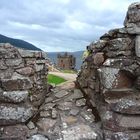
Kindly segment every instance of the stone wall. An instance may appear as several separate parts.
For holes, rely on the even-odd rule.
[[[102,124],[103,134],[105,140],[123,140],[121,139],[130,140],[140,140],[140,3],[134,3],[129,6],[127,14],[125,20],[124,25],[125,27],[117,29],[111,30],[107,33],[100,37],[100,39],[96,42],[91,43],[90,45],[92,53],[86,60],[83,64],[77,78],[77,82],[83,92],[88,96],[89,104],[93,106],[94,112],[96,116],[96,120],[98,121],[100,120]]]
[[[44,102],[45,98],[44,98],[48,91],[48,86],[46,82],[47,69],[45,57],[45,53],[41,52],[25,51],[27,50],[18,49],[7,43],[5,44],[0,44],[0,139],[10,139],[25,140],[28,135],[28,129],[25,124],[37,114],[38,109],[40,105]]]

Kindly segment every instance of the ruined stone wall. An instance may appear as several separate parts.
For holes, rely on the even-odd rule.
[[[83,92],[88,96],[89,104],[93,106],[97,121],[101,121],[102,125],[104,140],[123,140],[121,139],[129,140],[140,140],[140,3],[134,3],[129,6],[127,14],[125,20],[124,25],[125,27],[117,29],[111,30],[107,33],[100,37],[100,39],[95,43],[91,43],[90,46],[93,52],[83,64],[80,72],[77,78],[77,82]]]
[[[45,95],[47,94],[48,90],[48,86],[46,82],[47,69],[45,57],[46,57],[44,53],[42,52],[36,52],[19,49],[18,49],[7,43],[5,44],[0,44],[0,139],[10,139],[25,140],[28,135],[28,129],[25,124],[27,124],[30,119],[34,117],[33,116],[37,115],[38,107],[43,103],[45,99]]]

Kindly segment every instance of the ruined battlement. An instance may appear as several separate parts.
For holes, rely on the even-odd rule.
[[[48,69],[47,67],[45,57],[46,59],[45,53],[41,52],[31,51],[20,49],[17,48],[8,43],[1,43],[0,46],[0,133],[0,137],[4,139],[8,138],[19,139],[25,139],[28,135],[29,130],[27,128],[25,124],[33,117],[35,116],[38,111],[38,107],[44,102],[45,98],[44,98],[47,93],[48,90],[48,86],[46,82],[47,71]]]
[[[139,140],[140,136],[140,101],[140,3],[134,3],[129,6],[127,14],[124,23],[125,27],[111,30],[107,33],[100,37],[100,39],[95,43],[91,43],[90,46],[93,52],[89,57],[91,58],[82,64],[81,70],[77,78],[77,82],[82,90],[88,97],[90,103],[97,112],[98,110],[98,116],[96,113],[96,119],[101,121],[103,126],[103,135],[105,140],[120,140],[124,139],[131,140]]]

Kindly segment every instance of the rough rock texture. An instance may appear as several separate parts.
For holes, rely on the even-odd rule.
[[[30,51],[19,49],[7,43],[1,43],[0,46],[0,123],[1,131],[3,130],[3,132],[1,132],[0,138],[6,140],[7,138],[10,139],[18,139],[25,140],[28,135],[26,134],[30,131],[28,129],[25,125],[28,121],[36,116],[38,111],[39,106],[45,101],[45,98],[44,98],[47,93],[48,89],[48,84],[46,83],[47,69],[45,54],[42,52],[38,52]]]
[[[100,40],[95,43],[94,42],[89,45],[93,53],[89,57],[83,64],[77,78],[77,84],[85,94],[90,102],[87,102],[95,108],[93,112],[95,116],[95,120],[102,122],[103,128],[103,134],[105,140],[140,140],[140,79],[140,3],[134,3],[129,6],[127,14],[124,23],[125,27],[123,28],[111,30],[107,33],[100,37]]]

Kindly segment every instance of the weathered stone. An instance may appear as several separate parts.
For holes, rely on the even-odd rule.
[[[107,89],[111,89],[115,80],[116,80],[116,75],[118,74],[119,70],[120,69],[114,68],[105,67],[101,69],[98,69],[98,71],[100,74],[100,79],[102,79],[101,84],[102,82],[103,87]]]
[[[44,66],[46,65],[43,64],[35,64],[35,71],[38,72],[44,70]]]
[[[40,107],[42,108],[39,109],[43,110],[41,109],[48,111],[46,110],[54,109],[52,108],[56,105],[52,103],[48,103],[46,104]]]
[[[24,125],[17,125],[13,126],[8,126],[0,127],[0,139],[5,140],[23,140],[27,139],[28,136],[29,138],[29,133],[28,128]]]
[[[9,92],[5,91],[1,93],[0,92],[1,97],[0,95],[0,100],[4,102],[21,103],[20,102],[27,100],[28,95],[28,91],[7,91]]]
[[[134,47],[131,42],[133,41],[129,38],[116,38],[118,39],[114,39],[109,42],[109,47],[106,48],[112,51],[116,51],[117,50],[122,51],[126,50],[124,51],[130,50]]]
[[[78,108],[74,108],[72,109],[71,109],[69,114],[75,116],[79,113],[80,110]]]
[[[49,110],[47,111],[41,111],[40,113],[40,117],[44,118],[52,116],[51,115],[51,114]]]
[[[140,35],[140,27],[132,23],[128,25],[127,24],[127,29],[126,27],[127,33],[131,34],[135,34]]]
[[[140,7],[139,4],[140,6],[139,2],[134,2],[136,3],[133,3],[129,6],[127,14],[125,19],[124,24],[126,27],[131,23],[138,24],[139,26],[140,18],[140,9],[139,11]]]
[[[139,130],[140,128],[140,123],[139,125],[140,118],[139,116],[133,115],[124,115],[116,113],[110,111],[106,111],[103,118],[104,122],[103,120],[104,128],[105,128],[109,129],[113,131],[119,131],[134,130]]]
[[[70,100],[71,101],[82,98],[84,97],[82,92],[78,89],[74,89],[74,93],[70,94],[71,95],[67,97],[66,100]]]
[[[136,90],[129,88],[124,88],[122,89],[118,89],[104,90],[103,91],[104,96],[106,100],[109,99],[109,100],[112,99],[120,99],[125,97],[132,96],[134,94],[139,94]]]
[[[132,131],[124,132],[120,132],[122,131],[117,132],[109,131],[105,130],[104,132],[104,136],[105,140],[139,140],[140,132],[136,131],[137,132]]]
[[[76,106],[85,106],[86,104],[86,99],[80,99],[76,101]]]
[[[24,67],[24,64],[22,59],[6,59],[6,61],[5,62],[8,67],[17,67],[15,68],[20,67]]]
[[[55,97],[59,98],[63,98],[62,97],[67,95],[69,93],[65,90],[62,90],[60,91],[56,93],[55,92]]]
[[[2,86],[2,88],[7,91],[22,90],[26,90],[32,88],[31,80],[30,82],[29,79],[3,79],[1,80]]]
[[[58,114],[56,109],[54,107],[52,110],[52,118],[55,119],[56,119]]]
[[[67,124],[70,125],[71,125],[77,122],[77,118],[73,116],[64,116],[62,117],[61,118],[62,122]]]
[[[27,140],[50,140],[45,136],[40,134],[36,134],[34,135],[30,138]]]
[[[97,133],[93,130],[92,129],[90,126],[83,124],[79,124],[70,128],[68,128],[62,131],[63,137],[65,140],[73,140],[88,139],[97,140],[99,137]]]
[[[111,104],[111,107],[113,111],[124,114],[140,114],[140,104],[138,99],[138,101],[135,99],[121,99],[115,103]]]
[[[35,124],[31,121],[27,124],[27,127],[30,129],[34,129],[35,128]]]
[[[96,53],[94,56],[94,64],[98,66],[102,64],[104,61],[104,53],[99,52],[101,53]]]
[[[12,76],[14,71],[12,70],[14,69],[9,68],[5,70],[0,70],[0,78],[3,79],[10,79]]]
[[[92,113],[92,112],[87,111],[83,111],[82,110],[81,115],[85,120],[91,122],[89,123],[93,123],[95,121],[95,117]]]
[[[2,61],[0,58],[0,70],[6,70],[8,68],[5,63],[3,59]]]
[[[135,48],[135,52],[137,57],[140,57],[140,35],[138,35],[137,37],[136,35]]]
[[[0,43],[0,58],[9,59],[21,58],[21,57],[17,49],[10,44],[8,43]]]
[[[34,73],[34,71],[32,67],[26,67],[18,69],[15,71],[18,72],[20,74],[27,76],[33,75]]]
[[[133,82],[130,76],[130,79],[129,76],[128,77],[126,73],[128,72],[123,71],[118,70],[120,69],[113,68],[105,67],[100,70],[99,68],[100,75],[100,77],[102,80],[101,82],[103,87],[107,89],[111,89],[122,88],[120,89],[124,88],[128,88],[132,87]]]
[[[66,110],[70,110],[72,108],[73,104],[72,102],[66,102],[62,103],[59,103],[58,106],[59,109],[65,111]]]
[[[54,100],[53,99],[52,97],[46,97],[45,99],[45,103],[48,103]]]
[[[52,119],[46,118],[41,118],[43,119],[39,119],[39,121],[37,123],[38,128],[42,131],[46,133],[47,133],[50,128],[54,127],[54,126],[56,122],[57,121]]]
[[[8,104],[1,104],[0,107],[0,124],[2,125],[6,125],[20,123],[26,122],[29,118],[33,116],[33,112],[34,112],[32,107],[28,106],[30,107],[16,105],[10,104],[6,105]]]

